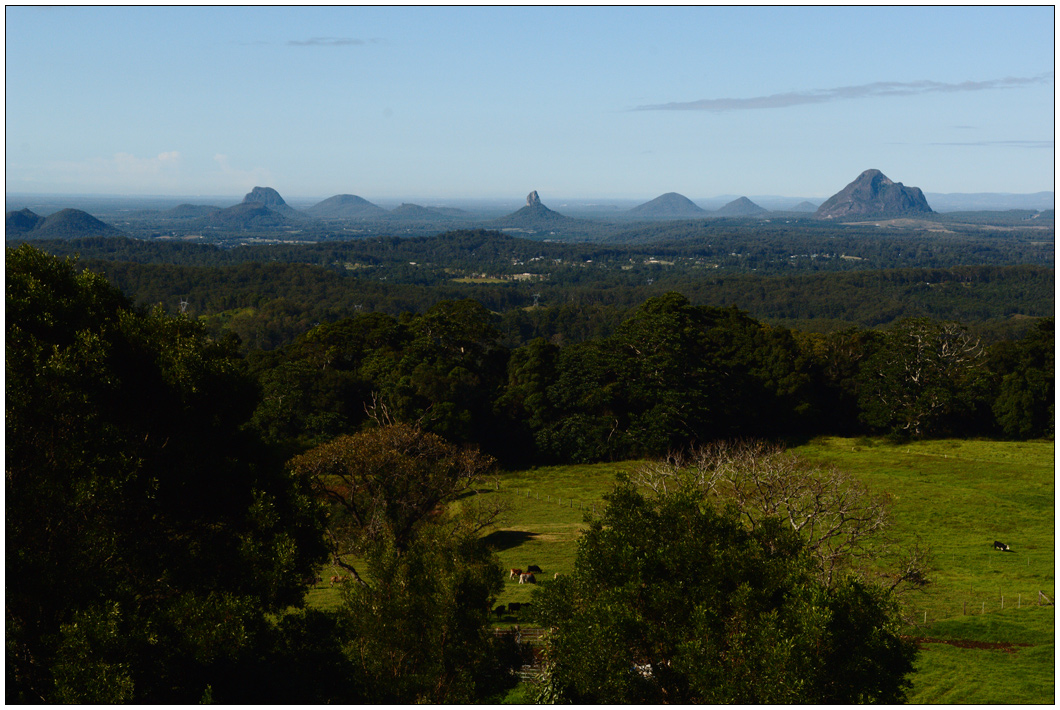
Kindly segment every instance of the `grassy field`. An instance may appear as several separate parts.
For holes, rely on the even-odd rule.
[[[801,457],[834,465],[857,476],[874,490],[891,494],[894,531],[904,540],[917,535],[932,552],[934,572],[929,590],[909,600],[909,612],[919,623],[907,633],[924,640],[909,700],[915,703],[1052,703],[1054,699],[1054,606],[1038,606],[1039,591],[1055,599],[1054,444],[943,440],[895,445],[880,440],[821,438],[794,449]],[[499,489],[482,489],[479,494],[500,497],[510,506],[503,524],[488,536],[505,568],[540,566],[539,584],[548,585],[556,572],[569,572],[573,566],[577,539],[586,515],[602,509],[604,495],[612,488],[617,473],[635,471],[638,461],[609,464],[548,467],[501,474]],[[497,603],[529,602],[533,586],[507,581]],[[311,591],[309,603],[324,607],[337,603],[337,591],[325,587]],[[994,551],[993,540],[1007,542],[1012,552]],[[518,622],[518,616],[506,618],[504,623]]]

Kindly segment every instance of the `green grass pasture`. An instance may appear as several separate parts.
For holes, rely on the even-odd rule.
[[[539,584],[549,584],[556,573],[568,573],[573,569],[577,539],[586,516],[602,512],[604,504],[603,496],[611,490],[619,473],[632,473],[640,462],[622,462],[606,464],[543,467],[524,471],[503,473],[499,478],[499,490],[481,492],[487,495],[499,497],[509,506],[497,529],[486,537],[493,546],[505,569],[517,568],[525,570],[530,564],[537,564],[543,571],[535,576]],[[504,590],[497,600],[498,604],[529,601],[533,586],[506,579]]]
[[[909,599],[910,609],[920,626],[909,630],[910,635],[937,640],[923,644],[910,701],[920,703],[1053,703],[1055,694],[1054,637],[1054,606],[1037,606],[1039,590],[1055,600],[1054,443],[946,440],[891,444],[879,440],[822,438],[794,450],[809,459],[835,463],[873,488],[891,494],[894,529],[903,540],[917,535],[932,551],[934,571],[930,589]],[[993,541],[1008,543],[1012,552],[994,551]]]
[[[916,536],[932,551],[934,585],[908,600],[910,614],[919,623],[907,633],[923,640],[909,701],[916,703],[1053,703],[1055,694],[1054,635],[1054,606],[1038,606],[1038,591],[1055,600],[1054,446],[1051,442],[931,441],[894,444],[878,439],[819,438],[793,450],[803,458],[837,465],[877,491],[891,495],[894,532],[904,541]],[[539,585],[551,584],[554,574],[573,570],[577,540],[587,515],[602,512],[603,496],[612,489],[617,473],[632,473],[642,462],[546,467],[500,474],[499,487],[481,488],[477,494],[505,501],[509,507],[497,528],[486,536],[506,569],[540,566]],[[323,569],[324,583],[309,592],[308,604],[329,608],[338,604],[338,589],[329,586],[330,568]],[[533,587],[507,579],[497,604],[529,601]],[[1007,542],[1012,552],[994,551],[993,540]],[[508,615],[501,624],[519,623],[519,615]]]

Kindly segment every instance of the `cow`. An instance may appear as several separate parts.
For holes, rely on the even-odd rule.
[[[338,575],[330,577],[330,583],[333,585],[338,583],[342,583],[345,577]]]
[[[492,612],[498,616],[502,616],[506,612],[506,608],[503,604],[497,606]]]
[[[511,568],[510,571],[509,579],[519,579],[523,572],[520,568]]]
[[[520,611],[522,604],[518,602],[512,602],[508,604],[508,611],[513,613],[517,613]]]
[[[529,565],[526,571],[530,573],[541,573],[542,571],[540,567],[536,565]]]
[[[522,584],[526,583],[531,584],[536,584],[536,579],[532,573],[527,572],[520,575],[519,583]]]
[[[995,550],[1010,551],[1010,549],[1008,545],[1002,542],[998,541],[994,541],[993,546]]]

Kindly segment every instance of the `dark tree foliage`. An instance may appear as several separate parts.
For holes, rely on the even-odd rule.
[[[1019,327],[1019,316],[1046,317],[1053,312],[1054,277],[1052,235],[1037,228],[1022,232],[976,230],[956,236],[794,221],[790,224],[748,222],[728,225],[705,220],[699,222],[640,225],[647,236],[672,234],[672,241],[617,244],[539,242],[481,230],[467,230],[414,238],[379,237],[338,242],[233,247],[124,239],[89,239],[37,243],[57,255],[79,254],[139,304],[161,304],[174,313],[185,300],[189,314],[206,318],[211,332],[234,331],[247,347],[272,349],[287,344],[311,327],[366,310],[387,313],[422,312],[441,301],[472,298],[503,317],[504,344],[514,348],[536,337],[562,337],[564,343],[609,336],[625,314],[647,299],[677,290],[698,305],[735,306],[765,321],[802,330],[839,330],[852,326],[875,328],[911,316],[981,324],[990,333]]]
[[[992,411],[1003,434],[1008,437],[1022,439],[1054,436],[1055,356],[1055,336],[1054,319],[1040,319],[1019,341],[1004,341],[993,347],[988,357],[988,366],[995,382],[996,395],[992,403]]]
[[[248,655],[268,613],[301,602],[303,579],[324,552],[318,520],[304,487],[267,457],[259,442],[241,428],[255,407],[257,391],[229,341],[211,342],[193,321],[136,309],[101,277],[25,246],[7,252],[6,394],[7,698],[9,702],[197,702],[227,666]]]
[[[474,503],[474,485],[490,472],[494,461],[476,451],[453,445],[436,435],[405,424],[394,424],[340,437],[292,460],[291,467],[299,476],[308,479],[327,508],[333,567],[348,570],[353,579],[344,585],[342,607],[336,612],[337,632],[348,668],[343,672],[358,679],[354,697],[334,697],[333,701],[389,703],[463,703],[490,698],[516,683],[512,671],[523,661],[513,643],[491,634],[489,612],[503,584],[499,562],[478,533],[495,522],[498,509]]]
[[[540,699],[547,702],[604,703],[729,703],[752,704],[903,702],[916,652],[915,645],[897,635],[900,624],[895,601],[883,589],[848,577],[827,586],[820,581],[799,537],[777,519],[766,519],[752,531],[742,526],[735,510],[715,510],[700,496],[681,491],[647,499],[628,483],[622,483],[610,494],[602,519],[592,520],[579,543],[574,572],[533,594],[540,623],[551,630],[546,646],[546,675]]]
[[[503,432],[492,410],[504,382],[509,350],[500,344],[491,314],[475,301],[443,301],[422,314],[408,313],[397,319],[372,312],[316,327],[276,357],[262,358],[257,362],[264,389],[262,402],[253,419],[264,435],[287,443],[291,450],[304,449],[338,435],[358,431],[371,416],[416,424],[455,441],[479,443],[487,451],[502,447]]]
[[[536,376],[537,382],[546,382],[555,368],[554,383],[539,391],[529,419],[540,423],[534,435],[540,452],[554,460],[583,461],[659,454],[694,442],[754,433],[771,434],[801,428],[809,380],[801,371],[803,359],[789,332],[765,327],[736,310],[693,306],[681,294],[671,293],[647,301],[623,322],[614,336],[561,349],[555,361],[537,360],[544,371]],[[522,377],[530,380],[529,362],[520,363]]]

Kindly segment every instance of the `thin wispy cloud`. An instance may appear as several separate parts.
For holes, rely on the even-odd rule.
[[[364,46],[365,45],[378,43],[382,40],[376,39],[364,39],[348,37],[328,37],[313,37],[303,40],[288,40],[287,46],[312,47]]]
[[[943,146],[974,146],[991,147],[995,146],[1023,148],[1042,148],[1052,150],[1054,147],[1054,140],[985,140],[981,141],[955,142],[940,142],[930,143],[930,145]]]
[[[794,106],[857,99],[991,90],[1017,88],[1030,85],[1053,83],[1053,71],[1032,77],[1012,77],[983,81],[969,81],[957,83],[948,83],[926,80],[910,82],[875,82],[860,85],[782,93],[748,98],[720,98],[637,106],[632,110],[643,111],[698,111],[721,112],[748,110],[785,108]]]

